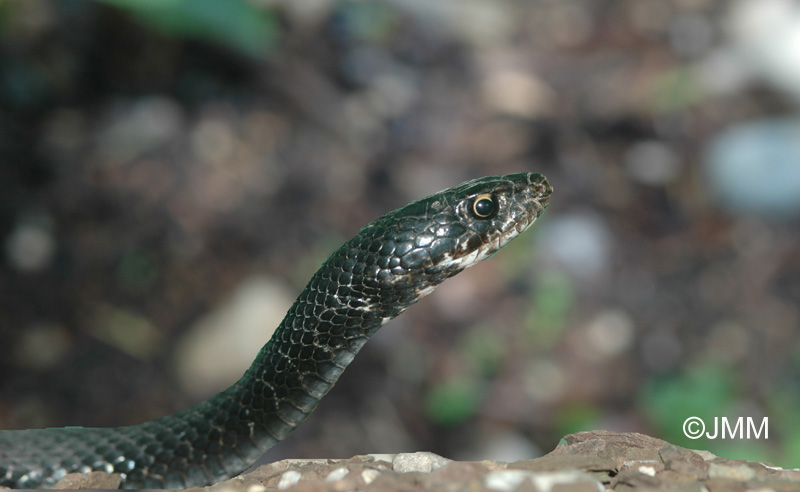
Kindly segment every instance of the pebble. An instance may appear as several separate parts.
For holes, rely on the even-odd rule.
[[[371,457],[372,458],[376,461],[381,461],[389,463],[392,463],[396,455],[397,454],[383,454],[378,453],[374,454],[368,454],[367,456]]]
[[[175,139],[183,124],[183,113],[181,107],[175,100],[163,97],[144,97],[131,104],[121,103],[114,107],[102,123],[104,129],[99,135],[97,161],[111,165],[131,162],[158,147]]]
[[[608,270],[612,248],[612,236],[604,219],[590,212],[576,212],[561,215],[548,221],[546,225],[546,233],[541,234],[541,248],[542,254],[564,268],[573,276],[579,279],[594,279],[599,277]]]
[[[499,113],[517,117],[533,119],[546,116],[551,112],[557,98],[555,91],[543,81],[531,74],[518,71],[502,70],[489,74],[483,86],[483,96],[488,106]]]
[[[8,263],[18,270],[25,272],[36,272],[46,269],[52,262],[56,249],[56,241],[49,226],[49,220],[44,221],[30,221],[19,224],[6,239],[5,250]]]
[[[557,488],[562,491],[565,485],[580,484],[584,485],[579,489],[574,488],[571,490],[592,490],[601,492],[605,490],[604,485],[587,473],[576,470],[570,470],[551,472],[532,472],[520,470],[499,470],[487,474],[484,479],[484,485],[488,488],[504,492],[517,490],[527,480],[533,483],[537,490],[543,492],[549,492]]]
[[[255,357],[258,351],[269,338],[284,316],[294,297],[283,283],[269,276],[253,276],[242,281],[238,287],[210,313],[196,322],[178,344],[176,367],[182,385],[188,392],[204,399],[210,392],[224,389],[239,378]]]
[[[484,483],[487,488],[502,491],[512,491],[521,485],[524,480],[532,475],[532,473],[520,470],[499,470],[487,474],[484,479]]]
[[[330,472],[325,478],[326,481],[333,482],[337,481],[342,479],[349,474],[349,469],[341,467]]]
[[[770,118],[745,123],[732,127],[714,138],[710,144],[705,157],[706,180],[713,199],[723,208],[734,214],[746,214],[771,218],[790,218],[800,216],[800,136],[800,118]]]
[[[549,492],[556,489],[563,490],[568,485],[581,485],[580,490],[573,486],[572,491],[585,490],[587,491],[592,490],[600,492],[606,491],[603,484],[597,480],[591,475],[585,472],[573,470],[567,470],[565,471],[536,473],[531,477],[534,484],[537,488],[543,492]]]
[[[451,460],[429,452],[417,452],[415,453],[401,453],[396,455],[392,463],[392,467],[394,471],[402,473],[415,472],[429,472],[441,468],[451,462]]]
[[[380,471],[373,469],[366,469],[361,472],[361,476],[365,484],[369,484],[373,482],[380,475]]]
[[[627,149],[624,159],[627,171],[631,178],[640,183],[651,186],[661,186],[669,184],[677,179],[682,169],[680,160],[673,150],[664,143],[654,140],[648,140],[636,143]]]
[[[72,342],[67,329],[63,325],[48,323],[35,323],[26,326],[19,341],[12,350],[10,360],[13,364],[30,369],[41,370],[52,368],[69,356]]]
[[[641,473],[651,477],[655,477],[656,473],[656,471],[655,467],[651,466],[641,466],[637,468],[640,473]]]
[[[711,463],[708,472],[709,478],[727,478],[742,481],[746,481],[754,478],[756,474],[753,469],[745,465],[731,466]]]
[[[474,445],[463,450],[455,457],[462,460],[487,460],[507,462],[529,459],[536,456],[540,456],[544,453],[520,430],[510,429],[505,431],[493,432]],[[532,380],[531,385],[536,384]],[[532,379],[536,376],[531,374]]]
[[[635,327],[632,317],[622,309],[608,309],[596,314],[583,329],[582,340],[585,344],[581,355],[589,361],[598,361],[620,356],[630,349],[634,342],[635,332]]]
[[[298,472],[293,470],[289,470],[282,475],[280,480],[278,484],[278,488],[282,490],[286,489],[298,483],[303,476]]]
[[[756,76],[800,101],[800,58],[796,55],[800,44],[800,5],[792,0],[749,0],[743,1],[731,2],[729,18],[727,23],[732,45],[739,60],[739,64],[745,67]]]

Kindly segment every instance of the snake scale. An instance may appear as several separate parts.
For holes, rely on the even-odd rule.
[[[440,283],[493,254],[526,229],[546,210],[552,188],[546,178],[534,172],[475,179],[399,208],[366,225],[322,263],[244,375],[228,389],[181,412],[136,425],[116,428],[87,428],[77,427],[0,431],[0,485],[17,488],[49,487],[67,473],[97,470],[122,474],[124,488],[181,488],[207,485],[240,473],[271,447],[288,436],[315,408],[372,334],[432,290]]]

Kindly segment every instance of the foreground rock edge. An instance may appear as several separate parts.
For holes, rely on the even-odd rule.
[[[209,487],[188,490],[216,492],[260,492],[284,490],[294,492],[330,491],[335,492],[362,491],[515,491],[570,492],[614,490],[619,491],[751,491],[767,492],[800,491],[800,469],[789,470],[758,462],[725,459],[704,451],[686,449],[643,434],[593,431],[567,435],[553,451],[539,458],[508,463],[491,461],[473,462],[456,462],[428,452],[357,456],[349,459],[289,459],[261,466],[245,474]],[[55,487],[63,489],[108,489],[118,486],[118,477],[99,472],[88,474],[69,474]]]

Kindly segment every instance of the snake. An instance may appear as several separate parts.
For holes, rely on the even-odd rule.
[[[316,407],[371,336],[385,324],[432,291],[445,280],[491,256],[532,225],[548,206],[552,185],[540,173],[524,172],[474,179],[403,206],[371,222],[340,247],[316,271],[244,375],[229,388],[183,411],[134,425],[114,428],[72,427],[0,431],[0,485],[13,488],[49,488],[68,473],[98,471],[120,474],[122,488],[182,488],[204,486],[232,477],[244,471],[274,445],[286,438]]]

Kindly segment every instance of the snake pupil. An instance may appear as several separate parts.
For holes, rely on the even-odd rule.
[[[495,213],[496,209],[496,204],[495,199],[490,195],[487,194],[483,195],[479,195],[475,200],[473,206],[473,211],[477,217],[482,218],[487,218],[491,216]]]

